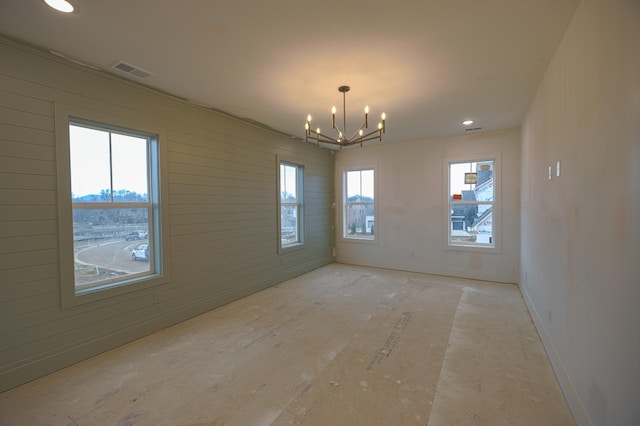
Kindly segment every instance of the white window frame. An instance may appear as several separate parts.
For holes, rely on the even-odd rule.
[[[168,223],[163,218],[163,211],[167,210],[167,188],[162,183],[167,181],[166,170],[166,144],[160,141],[166,139],[156,123],[138,118],[134,121],[126,117],[63,104],[55,103],[55,127],[58,194],[58,218],[60,253],[61,306],[67,308],[129,293],[169,282],[168,255]],[[76,286],[74,269],[73,212],[74,208],[114,208],[141,207],[136,203],[102,203],[92,206],[87,203],[73,203],[71,189],[70,136],[69,126],[75,124],[86,127],[146,137],[150,136],[149,151],[148,174],[150,190],[148,194],[150,202],[141,204],[149,210],[149,238],[153,241],[149,273],[130,274],[122,278],[96,282],[95,285]]]
[[[343,166],[341,171],[342,207],[341,211],[342,221],[340,238],[342,242],[374,243],[378,243],[380,225],[378,205],[378,173],[376,165],[361,165],[356,166]],[[348,202],[347,175],[348,172],[358,172],[373,170],[374,179],[373,198],[373,202]],[[355,205],[369,205],[373,206],[374,212],[374,232],[372,236],[350,235],[347,229],[348,211],[349,207]]]
[[[300,162],[294,160],[277,157],[277,204],[278,212],[277,217],[278,251],[281,253],[294,249],[298,249],[304,247],[305,241],[305,220],[304,197],[304,170],[305,166]],[[282,225],[281,214],[283,206],[295,206],[297,217],[297,241],[286,244],[282,244]],[[296,168],[296,202],[282,202],[281,168],[284,166]]]
[[[443,158],[443,181],[444,185],[443,192],[443,206],[445,206],[443,214],[443,221],[445,241],[445,247],[447,250],[468,251],[475,251],[493,253],[501,252],[501,154],[492,153],[485,155],[476,155],[449,157]],[[493,168],[494,199],[492,202],[486,201],[471,201],[453,200],[450,198],[451,190],[451,183],[450,166],[453,164],[482,162],[484,161],[493,161]],[[485,205],[492,204],[492,240],[490,244],[456,241],[452,240],[452,232],[451,213],[453,205]]]

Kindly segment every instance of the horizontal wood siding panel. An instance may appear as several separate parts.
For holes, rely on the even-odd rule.
[[[56,164],[52,161],[36,159],[18,158],[5,155],[0,155],[0,170],[6,173],[16,173],[40,175],[55,176],[56,172]]]
[[[0,90],[0,107],[16,110],[47,117],[51,117],[53,113],[52,103],[38,99],[11,92],[10,91]]]
[[[42,249],[57,249],[58,245],[58,241],[57,234],[41,234],[39,235],[7,237],[0,237],[0,254],[9,253],[15,253],[30,252],[37,248]]]
[[[43,130],[20,127],[12,124],[6,124],[0,123],[0,140],[4,141],[19,142],[28,145],[36,145],[54,147],[55,142],[53,132],[47,130]]]
[[[56,299],[57,293],[41,293],[28,297],[13,300],[5,302],[0,302],[0,320],[13,321],[13,317],[27,314],[32,316],[34,312],[49,308],[55,307],[60,303]]]
[[[0,38],[0,155],[0,329],[0,391],[224,304],[331,262],[333,182],[334,159],[331,152],[132,83],[104,73],[82,68],[42,51]],[[161,212],[168,226],[166,266],[170,266],[170,280],[161,285],[63,309],[61,303],[57,192],[58,184],[54,122],[57,102],[108,116],[140,120],[146,127],[156,128],[166,156],[165,187],[168,193],[168,211]],[[277,158],[298,158],[304,165],[305,245],[300,249],[278,252]]]
[[[0,205],[31,205],[35,206],[44,205],[55,205],[57,195],[55,191],[34,190],[12,189],[0,189]]]
[[[0,172],[0,189],[38,190],[42,190],[55,191],[57,187],[55,177],[42,175],[19,174],[5,173]]]
[[[52,220],[19,220],[13,221],[9,220],[5,221],[0,221],[0,235],[6,237],[27,236],[49,234],[56,234],[58,231],[56,219],[54,216]],[[30,206],[28,208],[35,210],[42,208],[48,210],[48,206],[43,207],[39,206],[34,207]],[[2,209],[3,213],[5,209],[3,205]]]
[[[55,300],[51,293],[59,293],[59,280],[57,276],[43,279],[31,279],[24,282],[15,283],[10,285],[3,285],[4,289],[0,293],[0,303],[7,303],[26,298],[35,297],[46,294],[52,302],[57,305],[59,301]]]
[[[4,139],[0,139],[0,144],[2,144],[2,155],[9,158],[16,158],[37,160],[41,160],[51,162],[55,162],[55,148],[52,146],[26,143],[13,141]]]
[[[26,286],[37,285],[45,280],[53,278],[57,281],[59,288],[59,266],[57,261],[49,263],[42,263],[36,266],[5,269],[0,269],[0,276],[1,298],[6,299],[13,297],[15,285],[22,285]],[[42,292],[50,292],[43,285]],[[35,294],[37,290],[33,289],[32,294]]]
[[[39,206],[35,207],[29,206],[2,206],[2,213],[0,216],[0,221],[8,222],[23,221],[41,221],[53,218],[57,218],[57,206]],[[4,235],[1,230],[0,235]]]
[[[53,117],[37,114],[30,113],[13,109],[5,108],[0,105],[0,123],[9,124],[20,127],[54,132],[53,131]]]

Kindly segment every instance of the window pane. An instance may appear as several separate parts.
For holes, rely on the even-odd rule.
[[[360,170],[356,171],[346,171],[347,191],[347,202],[374,201],[374,170]]]
[[[281,164],[280,169],[280,182],[281,198],[281,202],[297,202],[297,167]]]
[[[362,187],[361,192],[364,198],[368,200],[374,200],[374,170],[364,170],[360,173],[362,173]]]
[[[494,184],[493,180],[494,162],[493,160],[485,161],[450,164],[450,175],[449,194],[451,199],[455,200],[459,199],[463,201],[493,201],[494,197]]]
[[[483,244],[493,244],[493,229],[492,224],[493,220],[492,209],[492,205],[480,204],[478,207],[478,217],[471,228],[471,232],[476,234],[476,243]]]
[[[70,139],[71,188],[73,201],[86,202],[111,202],[110,193],[111,188],[110,175],[109,132],[71,125],[69,127]]]
[[[493,244],[493,229],[492,224],[493,214],[491,204],[452,204],[451,209],[451,241],[462,243]]]
[[[361,181],[360,179],[361,175],[361,171],[346,171],[347,189],[347,197],[348,201],[354,201],[358,198],[360,198],[362,193],[361,186]]]
[[[148,177],[147,173],[148,167],[148,139],[134,136],[117,134],[113,133],[111,144],[114,202],[144,202],[148,200]]]
[[[104,209],[77,209],[73,209],[75,281],[76,286],[112,281],[130,275],[151,272],[150,252],[152,253],[149,237],[148,208]]]
[[[364,237],[372,237],[375,233],[375,223],[374,204],[358,204],[356,205],[348,205],[346,209],[345,236]]]
[[[283,205],[281,208],[281,243],[283,246],[299,242],[298,233],[298,219],[297,214],[298,210],[296,205]]]

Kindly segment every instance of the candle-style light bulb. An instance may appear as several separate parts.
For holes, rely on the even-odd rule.
[[[312,121],[312,117],[311,114],[308,114],[307,118],[307,122],[311,123],[310,122]]]
[[[335,119],[336,107],[334,106],[332,106],[332,128],[336,129]]]
[[[364,110],[365,114],[365,127],[368,128],[368,120],[369,106],[367,105]]]

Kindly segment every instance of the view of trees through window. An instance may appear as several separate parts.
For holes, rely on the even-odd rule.
[[[79,121],[70,123],[69,130],[70,166],[72,205],[75,284],[79,289],[114,282],[153,271],[153,255],[152,208],[149,183],[149,160],[150,138]]]
[[[450,205],[449,238],[450,244],[482,246],[494,246],[493,215],[495,189],[494,174],[495,163],[493,159],[484,161],[453,163],[449,163],[449,201]]]
[[[344,238],[374,239],[375,232],[374,177],[374,169],[365,169],[363,170],[349,170],[344,172],[345,197],[344,206],[344,219],[343,234]]]

